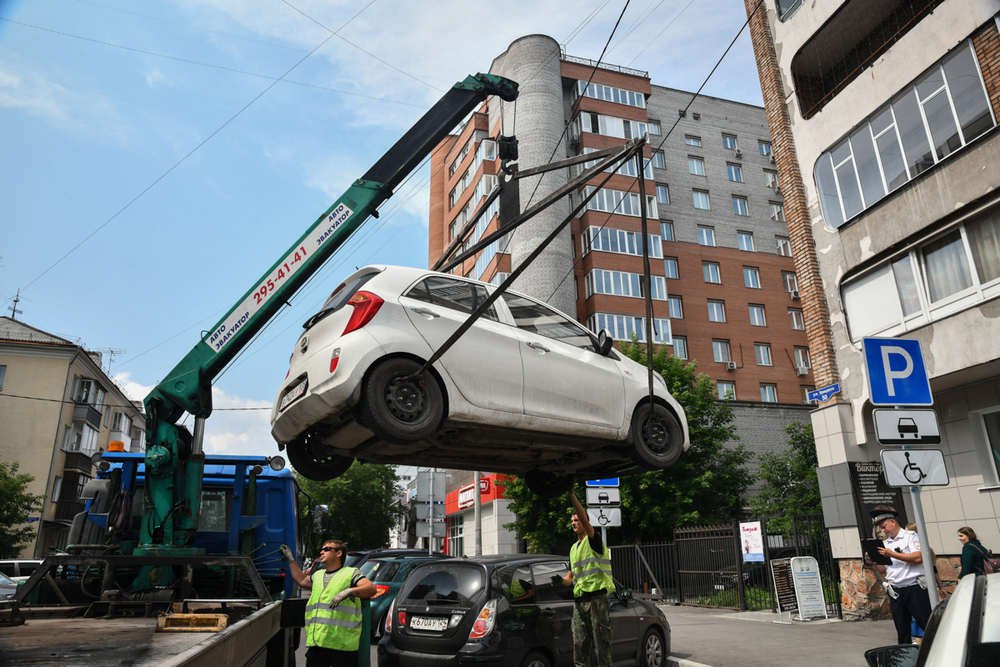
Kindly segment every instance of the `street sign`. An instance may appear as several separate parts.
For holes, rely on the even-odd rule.
[[[922,357],[919,342],[914,339],[882,338],[863,338],[863,345],[872,404],[876,406],[929,406],[933,404],[929,381]]]
[[[930,409],[897,410],[887,409],[874,409],[873,414],[873,420],[878,441],[883,444],[936,444],[941,442],[939,426],[935,411]]]
[[[838,394],[841,390],[840,385],[835,383],[819,389],[807,392],[807,400],[814,401],[822,403],[827,401],[834,395]]]
[[[618,476],[613,478],[605,478],[590,480],[586,480],[586,487],[620,487]]]
[[[941,450],[931,449],[920,450],[882,449],[881,455],[886,482],[891,486],[898,487],[923,486],[946,486],[950,483]]]
[[[595,528],[618,527],[622,526],[621,517],[621,509],[617,507],[597,507],[587,509],[588,516],[591,524]]]
[[[586,489],[586,498],[588,506],[605,506],[612,505],[616,506],[620,504],[620,489],[616,487],[591,487]]]

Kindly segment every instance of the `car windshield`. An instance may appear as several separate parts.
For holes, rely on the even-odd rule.
[[[399,563],[392,560],[371,559],[362,564],[360,568],[362,575],[374,582],[382,582],[391,581],[393,577],[399,568]]]
[[[419,569],[414,571],[407,580],[404,600],[412,602],[423,602],[431,604],[443,602],[467,602],[480,591],[484,589],[486,584],[484,572],[479,566],[452,564]]]

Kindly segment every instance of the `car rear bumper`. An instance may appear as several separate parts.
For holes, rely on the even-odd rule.
[[[432,654],[401,650],[387,641],[383,641],[378,646],[378,667],[449,667],[461,665],[499,665],[504,664],[504,655],[492,652],[485,654],[452,653],[448,654]]]

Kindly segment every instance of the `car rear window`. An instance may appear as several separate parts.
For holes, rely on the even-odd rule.
[[[321,310],[336,310],[340,308],[366,283],[372,278],[380,273],[380,269],[373,268],[358,272],[349,277],[336,288],[332,292],[324,304]]]
[[[374,582],[384,582],[392,580],[399,568],[399,563],[394,561],[386,560],[371,559],[362,564],[360,571],[365,577]]]
[[[401,596],[407,602],[422,602],[432,604],[436,602],[467,602],[486,587],[486,573],[481,567],[470,564],[451,563],[447,565],[439,565],[415,569],[408,578]]]

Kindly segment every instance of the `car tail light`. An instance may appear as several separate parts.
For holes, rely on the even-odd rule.
[[[384,634],[389,635],[392,631],[392,627],[395,614],[395,599],[391,604],[388,612],[385,617],[384,626]],[[405,612],[401,612],[401,628],[405,623]]]
[[[389,586],[382,584],[375,584],[376,592],[371,599],[376,598],[388,592],[389,590]]]
[[[491,598],[483,607],[480,611],[473,625],[469,635],[469,640],[476,640],[481,639],[490,634],[494,627],[497,615],[496,610],[496,600]]]
[[[337,348],[332,351],[330,361],[329,369],[330,375],[334,373],[338,365],[341,352],[341,348]]]
[[[354,310],[342,334],[342,336],[366,325],[376,314],[384,302],[382,298],[375,294],[367,291],[359,291],[352,296],[347,302]]]

